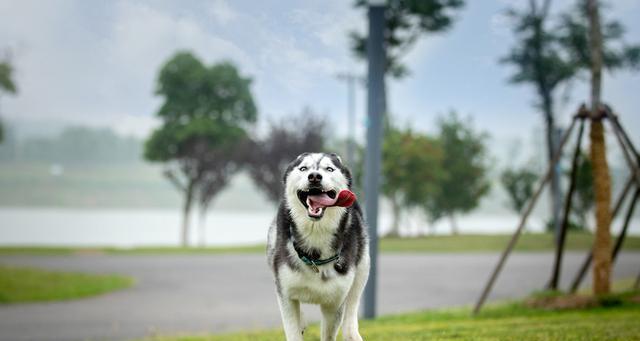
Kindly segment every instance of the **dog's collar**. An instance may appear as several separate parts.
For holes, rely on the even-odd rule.
[[[296,247],[294,243],[294,248],[298,256],[306,265],[311,266],[313,270],[317,273],[319,272],[318,266],[324,265],[335,261],[339,259],[340,255],[340,253],[338,253],[331,257],[324,259],[313,259],[308,257]]]
[[[309,255],[303,251],[299,249],[296,245],[295,233],[293,228],[294,224],[292,220],[289,223],[289,232],[292,245],[299,259],[303,261],[306,265],[311,266],[313,270],[317,273],[319,273],[318,266],[324,265],[335,261],[339,259],[340,255],[339,251],[333,256],[325,259],[313,258]]]

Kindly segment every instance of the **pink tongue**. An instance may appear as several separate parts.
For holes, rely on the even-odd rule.
[[[337,200],[337,198],[332,199],[325,193],[317,195],[310,195],[308,196],[310,205],[314,208],[319,207],[323,207],[332,206]]]
[[[331,198],[325,193],[317,195],[308,195],[308,203],[311,208],[315,211],[317,208],[321,208],[333,206],[337,206],[348,207],[352,205],[355,200],[355,194],[348,190],[341,190],[339,194],[335,198]]]

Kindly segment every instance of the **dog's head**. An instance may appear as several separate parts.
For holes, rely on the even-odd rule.
[[[340,157],[336,154],[318,153],[303,153],[288,165],[284,175],[285,193],[285,199],[289,208],[300,216],[305,215],[312,220],[321,220],[327,210],[344,210],[336,206],[350,206],[337,204],[338,194],[351,189],[352,181],[351,174],[348,168],[342,164]]]

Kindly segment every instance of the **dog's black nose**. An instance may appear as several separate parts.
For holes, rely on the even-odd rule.
[[[309,174],[308,177],[309,182],[316,183],[320,182],[322,180],[322,176],[320,173],[316,172],[313,172]]]

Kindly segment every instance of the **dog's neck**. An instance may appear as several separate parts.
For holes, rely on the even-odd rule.
[[[316,250],[320,253],[319,258],[327,258],[336,254],[333,243],[335,234],[347,209],[342,207],[327,207],[323,216],[320,220],[315,220],[309,217],[305,208],[296,207],[288,204],[291,217],[293,224],[292,229],[295,229],[295,233],[292,233],[292,239],[295,238],[296,246],[307,251]]]

